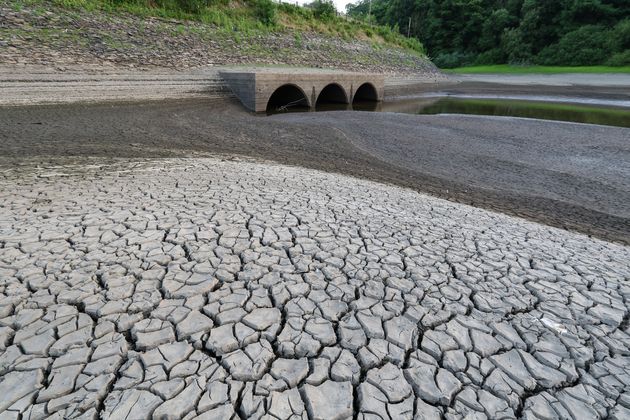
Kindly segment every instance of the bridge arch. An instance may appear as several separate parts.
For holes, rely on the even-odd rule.
[[[330,83],[323,88],[320,92],[316,101],[316,106],[327,104],[348,104],[349,100],[345,90],[342,86],[337,83]]]
[[[267,102],[266,111],[268,112],[281,111],[285,110],[310,108],[310,103],[307,96],[301,87],[297,85],[289,83],[290,84],[285,84],[279,87],[272,93]]]
[[[353,99],[353,103],[360,101],[379,101],[378,93],[375,87],[372,83],[366,82],[359,86],[354,95]]]

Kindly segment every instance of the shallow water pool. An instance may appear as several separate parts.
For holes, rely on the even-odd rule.
[[[445,96],[447,97],[420,97],[399,99],[380,102],[363,102],[351,104],[326,104],[317,107],[315,111],[351,110],[381,112],[393,112],[413,114],[462,114],[496,116],[505,116],[540,119],[615,126],[630,128],[630,107],[607,105],[603,102],[598,104],[586,103],[581,103],[577,100],[571,101],[565,101],[470,97]],[[288,107],[281,112],[308,112],[308,108]]]

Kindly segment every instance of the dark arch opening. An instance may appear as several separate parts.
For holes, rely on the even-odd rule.
[[[267,113],[282,112],[304,111],[309,109],[309,103],[306,94],[298,86],[290,84],[285,84],[276,89],[269,99],[266,108]]]
[[[363,111],[377,111],[379,107],[378,96],[377,92],[374,86],[370,83],[363,83],[357,90],[353,98],[352,107],[354,110]]]
[[[328,104],[348,104],[349,102],[347,95],[343,88],[339,84],[333,83],[326,86],[320,93],[317,99],[316,103],[316,107],[324,106]]]
[[[353,103],[359,101],[378,101],[378,95],[376,90],[374,86],[370,83],[364,83],[357,89],[353,99]]]

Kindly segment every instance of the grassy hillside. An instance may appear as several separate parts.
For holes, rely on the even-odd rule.
[[[293,32],[298,42],[301,33],[310,32],[339,37],[345,40],[359,40],[368,41],[377,46],[394,46],[424,56],[423,46],[417,39],[404,37],[398,32],[386,26],[372,26],[363,22],[351,20],[336,14],[332,4],[317,0],[312,8],[303,7],[284,3],[276,3],[270,0],[112,0],[14,0],[8,2],[16,11],[26,6],[46,8],[51,5],[70,10],[81,10],[91,12],[103,12],[111,14],[126,13],[141,17],[154,17],[184,21],[191,21],[211,25],[222,31],[246,37],[277,32]]]
[[[425,55],[421,44],[416,40],[406,38],[389,27],[372,26],[337,16],[330,3],[322,3],[324,7],[307,8],[275,3],[267,0],[0,0],[0,65],[42,65],[60,68],[71,66],[119,66],[137,68],[165,67],[179,69],[230,65],[280,65],[342,69],[352,71],[423,75],[431,78],[442,77],[438,70]]]

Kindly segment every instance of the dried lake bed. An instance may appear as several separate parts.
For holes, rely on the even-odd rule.
[[[248,161],[230,161],[209,157],[180,159],[123,159],[105,164],[100,159],[31,161],[2,171],[0,341],[1,411],[8,416],[27,418],[281,418],[485,418],[627,418],[630,413],[629,248],[512,217],[420,194],[411,190],[308,169]]]

